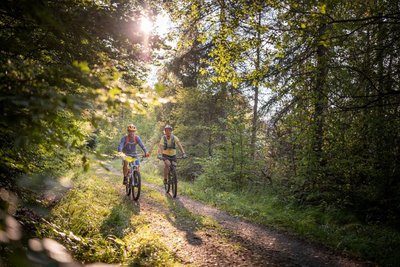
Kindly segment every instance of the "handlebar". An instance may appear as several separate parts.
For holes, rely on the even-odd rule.
[[[176,159],[185,159],[189,157],[187,156],[184,157],[182,154],[181,156],[176,156]],[[162,156],[157,156],[157,159],[162,160],[168,159]]]
[[[130,158],[134,158],[141,159],[146,158],[146,155],[144,154],[136,154],[136,156],[133,156],[122,153],[124,152],[120,152],[115,155],[120,158],[125,159],[128,157]]]

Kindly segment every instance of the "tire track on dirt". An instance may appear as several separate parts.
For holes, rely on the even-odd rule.
[[[350,259],[346,257],[333,252],[320,245],[309,242],[292,235],[278,231],[237,218],[215,208],[201,203],[184,196],[179,196],[174,200],[184,208],[195,214],[210,217],[217,221],[223,228],[228,229],[231,233],[230,237],[231,241],[239,243],[246,250],[246,261],[251,260],[252,264],[247,266],[255,266],[254,264],[261,266],[343,266],[353,267],[358,266],[368,266],[369,264]],[[144,183],[149,187],[157,190],[163,192],[162,188],[153,184]]]
[[[166,241],[183,263],[192,264],[199,266],[227,266],[231,265],[238,266],[340,266],[348,267],[365,266],[373,266],[372,264],[351,259],[330,250],[320,245],[302,239],[282,231],[275,230],[237,218],[215,208],[183,196],[178,195],[176,199],[170,198],[169,202],[194,214],[212,218],[223,228],[227,230],[226,235],[221,235],[221,231],[207,227],[196,232],[191,223],[183,220],[176,222],[167,222],[160,220],[153,230],[170,237],[171,233],[176,235],[179,242]],[[168,218],[171,212],[146,196],[142,189],[142,194],[139,201],[141,210],[151,216],[153,212],[163,213]],[[162,187],[142,181],[144,185],[165,195]],[[116,174],[121,175],[119,171],[108,165],[108,170]]]
[[[220,227],[209,224],[204,224],[192,218],[189,214],[194,214],[183,206],[178,199],[174,199],[164,192],[164,188],[142,181],[143,185],[151,190],[142,190],[140,198],[138,202],[131,202],[138,208],[139,212],[145,219],[152,231],[160,236],[162,240],[182,264],[190,266],[260,266],[265,265],[257,258],[249,258],[247,251],[243,249],[239,243],[232,242],[229,237],[226,231],[221,231]],[[166,204],[156,200],[150,191],[165,196]],[[116,188],[122,196],[125,195],[125,188],[117,183]],[[120,175],[120,171],[116,170],[110,166],[106,166],[107,170],[115,174]],[[270,264],[267,266],[279,266]]]

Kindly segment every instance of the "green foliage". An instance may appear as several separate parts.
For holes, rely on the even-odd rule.
[[[366,233],[375,230],[362,223],[385,227],[399,224],[400,192],[398,160],[400,135],[398,56],[399,38],[398,18],[391,16],[399,12],[398,6],[392,1],[370,2],[366,3],[339,1],[310,1],[300,4],[295,1],[225,1],[201,2],[188,0],[170,11],[179,27],[178,55],[169,70],[182,82],[174,81],[180,90],[171,90],[177,97],[177,103],[168,106],[169,120],[176,123],[179,134],[187,140],[210,137],[212,148],[206,151],[206,142],[189,141],[188,150],[196,156],[196,162],[190,162],[187,168],[195,166],[198,190],[190,189],[191,194],[199,195],[216,203],[239,202],[229,194],[243,185],[252,193],[257,192],[251,185],[269,186],[259,171],[264,171],[283,198],[291,203],[305,205],[304,216],[288,217],[300,223],[290,226],[305,235],[323,223],[318,220],[318,216],[329,222],[335,216],[349,218],[349,224],[360,225],[366,229],[360,242],[357,227],[349,227],[347,234],[355,240],[354,244],[340,233],[331,246],[352,247],[363,255],[384,261],[381,252],[372,252],[376,247],[371,243],[378,242],[383,248],[385,243],[371,239]],[[321,230],[310,235],[324,237],[341,232],[342,222],[338,228],[321,226]],[[339,210],[327,218],[321,215],[327,209]],[[252,157],[252,140],[261,153]],[[262,115],[263,122],[251,121],[250,110],[255,118]],[[260,107],[256,105],[257,99],[255,87],[260,89]],[[252,202],[261,202],[262,196],[256,195]],[[387,242],[392,234],[381,233]],[[249,218],[257,212],[249,211]],[[392,247],[398,248],[398,241]],[[277,223],[285,219],[277,218]]]
[[[137,234],[129,240],[128,246],[132,259],[128,261],[129,266],[174,266],[173,258],[172,258],[170,253],[164,244],[160,242],[160,239],[154,235],[149,233],[149,231],[141,231],[139,230]]]
[[[393,176],[396,169],[394,161],[398,154],[393,147],[398,147],[399,134],[391,127],[398,127],[399,120],[398,105],[398,97],[390,93],[386,87],[382,87],[383,80],[395,72],[394,66],[383,64],[383,60],[396,57],[392,49],[383,47],[384,43],[395,41],[389,35],[384,38],[382,34],[387,31],[397,36],[399,29],[370,20],[370,16],[382,14],[382,7],[387,11],[396,9],[389,1],[380,6],[371,3],[360,6],[356,4],[340,2],[335,4],[328,1],[316,11],[312,3],[300,7],[289,2],[293,9],[280,13],[282,19],[290,22],[287,33],[282,36],[282,50],[291,51],[291,55],[279,62],[283,68],[290,61],[293,67],[289,69],[287,74],[281,73],[284,80],[288,84],[287,88],[277,89],[281,92],[291,92],[290,110],[277,125],[277,138],[285,140],[286,150],[281,150],[276,158],[279,162],[282,155],[286,158],[291,158],[287,176],[301,176],[297,181],[290,177],[292,188],[301,192],[298,197],[303,200],[313,199],[314,204],[326,202],[348,207],[363,215],[367,220],[373,217],[377,220],[392,220],[398,206],[383,204],[400,197],[391,190],[399,187]],[[325,53],[323,59],[312,53],[305,54],[307,47],[301,44],[314,45],[309,41],[324,41]],[[314,75],[321,77],[321,67],[329,72],[324,76],[323,87],[317,88],[318,77],[309,84],[308,79]],[[345,21],[343,10],[351,11],[355,17],[364,17],[367,21]],[[307,28],[300,30],[297,24],[306,22]],[[397,88],[400,82],[393,80],[392,87]],[[382,47],[381,53],[371,52],[378,47]],[[342,39],[342,35],[350,32],[348,38]],[[306,11],[315,12],[312,16],[306,15]],[[317,113],[317,103],[323,108]],[[329,14],[332,19],[327,21],[325,14]],[[360,27],[364,27],[367,31],[359,31]],[[328,61],[320,65],[314,63]],[[320,141],[318,149],[316,141]],[[293,71],[299,74],[293,76]],[[375,212],[370,207],[375,206]],[[321,36],[321,29],[325,30]]]
[[[94,149],[98,140],[103,141],[99,127],[110,122],[110,118],[123,108],[137,114],[145,112],[145,108],[155,103],[158,99],[142,86],[145,78],[147,56],[142,53],[144,45],[150,50],[160,39],[150,38],[144,43],[143,36],[139,29],[139,20],[144,8],[149,11],[154,8],[139,1],[89,1],[82,0],[64,1],[45,1],[7,0],[0,3],[0,104],[0,155],[2,159],[0,166],[0,186],[16,191],[23,200],[27,190],[35,191],[40,196],[57,191],[53,186],[58,175],[78,164],[88,169],[87,148]],[[84,237],[82,242],[72,239],[71,247],[76,246],[87,249],[88,243],[103,249],[98,255],[107,255],[103,258],[120,257],[121,246],[116,240],[96,239],[101,233],[94,233],[96,237],[90,236]],[[124,225],[113,224],[127,213],[118,206],[105,225],[108,235],[121,236],[121,229]],[[85,222],[76,218],[73,225],[80,234],[93,229],[86,227]],[[104,138],[114,138],[117,134],[113,127]],[[93,254],[87,253],[88,259],[95,260]],[[102,142],[103,150],[111,150]],[[58,228],[61,238],[64,232]]]
[[[92,261],[113,262],[121,260],[122,254],[123,242],[117,242],[122,237],[123,230],[129,226],[129,219],[133,212],[132,210],[127,210],[125,206],[120,204],[121,200],[118,194],[110,184],[102,179],[87,173],[74,180],[75,186],[52,211],[52,227],[58,229],[65,229],[57,232],[53,231],[43,233],[44,236],[60,239],[65,243],[69,249],[73,249],[75,257],[80,260],[87,261]],[[68,232],[72,233],[65,236],[68,238],[63,238],[63,232]]]
[[[178,91],[176,96],[177,100],[171,112],[171,118],[176,126],[175,134],[180,138],[185,146],[186,152],[190,155],[189,159],[180,162],[180,167],[177,173],[185,179],[193,180],[202,172],[202,166],[192,159],[213,156],[214,152],[220,145],[220,141],[222,138],[222,127],[225,125],[221,118],[225,111],[225,107],[224,103],[225,93],[221,90],[210,86],[203,89],[183,89]],[[209,112],[211,108],[215,112]]]
[[[235,172],[228,172],[224,169],[221,168],[221,162],[223,162],[224,157],[219,153],[211,159],[206,159],[198,160],[198,163],[202,166],[203,170],[202,174],[198,177],[197,181],[202,184],[204,188],[218,188],[222,190],[231,190],[234,186],[233,181],[231,181],[232,176],[234,176]]]
[[[222,150],[226,157],[217,156],[213,164],[204,163],[213,171],[205,172],[209,175],[218,168],[222,168],[220,176],[232,183],[243,182],[248,170],[238,170],[236,166],[254,166],[249,162],[249,133],[234,136],[248,136],[243,140],[234,139],[229,127],[240,108],[247,111],[243,100],[249,95],[248,89],[261,85],[267,93],[259,111],[256,105],[256,94],[251,99],[255,113],[264,113],[269,122],[263,125],[268,130],[267,143],[257,136],[259,148],[268,150],[268,157],[260,156],[267,164],[271,177],[279,184],[287,187],[287,192],[301,203],[323,206],[327,204],[352,209],[365,220],[394,222],[398,220],[399,198],[399,170],[398,166],[399,150],[399,81],[397,71],[399,64],[397,53],[399,28],[395,26],[397,19],[388,14],[398,12],[398,7],[391,1],[362,4],[339,1],[309,2],[300,5],[294,1],[273,1],[248,3],[248,1],[202,3],[185,1],[194,5],[183,5],[170,13],[183,15],[176,20],[182,27],[179,50],[194,61],[200,69],[197,73],[190,68],[191,64],[182,61],[179,77],[192,77],[198,90],[206,85],[216,88],[236,88],[236,98],[223,98],[232,105],[224,104],[222,113],[217,112],[217,118],[224,123],[218,132],[227,139],[218,140],[215,147]],[[188,117],[194,118],[197,111],[201,114],[202,107],[190,104],[192,100],[182,98],[194,111],[188,114],[177,112],[175,121],[193,122]],[[252,126],[252,134],[258,134],[259,124],[246,122],[242,125],[248,129]]]
[[[350,211],[346,211],[331,207],[311,207],[297,204],[295,199],[288,199],[285,192],[281,192],[276,189],[259,187],[244,187],[239,190],[233,190],[218,186],[219,180],[217,176],[214,180],[204,183],[203,179],[199,179],[193,183],[180,182],[180,193],[213,205],[226,211],[233,215],[258,223],[293,232],[305,237],[321,242],[331,248],[387,266],[396,265],[399,256],[395,253],[400,247],[400,236],[398,229],[380,224],[366,224],[361,221]]]
[[[169,266],[174,264],[174,258],[157,235],[148,229],[145,217],[139,215],[137,208],[127,203],[125,198],[123,198],[113,184],[120,181],[120,176],[115,176],[110,180],[98,176],[91,171],[80,174],[74,178],[74,188],[70,190],[58,205],[51,210],[51,223],[41,224],[38,229],[41,237],[51,237],[63,243],[73,254],[77,260],[88,262],[121,263],[131,266]],[[94,165],[96,172],[101,171],[101,167]]]
[[[3,1],[0,6],[1,14],[1,25],[8,25],[0,28],[1,51],[0,70],[1,115],[0,124],[1,156],[7,159],[0,164],[1,172],[12,174],[1,178],[13,181],[16,172],[26,173],[40,170],[44,160],[49,158],[59,151],[64,154],[71,150],[84,151],[86,140],[97,127],[98,120],[106,116],[101,112],[112,110],[122,105],[137,110],[146,94],[136,95],[145,70],[140,63],[140,40],[134,38],[129,27],[136,28],[138,23],[132,19],[132,14],[140,14],[141,6],[123,1],[117,4],[108,6],[95,2],[79,1],[63,2],[41,1]]]
[[[107,121],[98,123],[99,132],[97,135],[97,145],[96,151],[103,154],[112,155],[116,152],[121,138],[127,134],[127,124],[133,123],[137,128],[137,133],[141,138],[147,149],[151,151],[154,146],[155,142],[159,143],[154,138],[155,132],[156,118],[154,114],[154,109],[149,107],[144,114],[138,114],[132,111],[131,109],[121,108],[118,114],[110,115]],[[138,151],[140,152],[140,147]]]

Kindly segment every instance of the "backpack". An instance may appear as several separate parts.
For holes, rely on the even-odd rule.
[[[124,147],[128,144],[129,140],[129,135],[126,135],[125,138],[125,143]],[[135,133],[133,140],[134,138],[134,143],[136,146],[137,142],[136,135]]]
[[[174,137],[174,135],[171,135],[171,144],[169,148],[168,145],[168,144],[166,135],[163,136],[164,142],[164,150],[169,149],[176,149]]]

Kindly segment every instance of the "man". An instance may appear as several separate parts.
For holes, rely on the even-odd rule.
[[[136,126],[132,124],[129,124],[127,128],[128,134],[122,138],[118,147],[118,152],[122,152],[126,155],[133,157],[137,157],[136,147],[137,143],[142,149],[144,153],[145,157],[148,157],[149,155],[142,141],[138,135],[136,135]],[[123,160],[123,182],[124,186],[127,182],[128,174],[129,171],[128,166],[128,162],[125,160]]]
[[[164,127],[164,131],[165,135],[163,135],[160,141],[159,146],[158,153],[159,157],[162,157],[164,162],[164,183],[166,183],[171,162],[172,161],[176,161],[176,146],[177,144],[184,158],[186,157],[186,154],[180,142],[178,137],[174,136],[172,133],[173,129],[171,125],[167,125]]]

